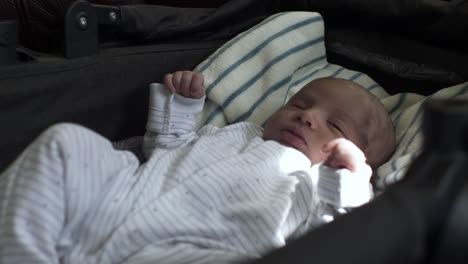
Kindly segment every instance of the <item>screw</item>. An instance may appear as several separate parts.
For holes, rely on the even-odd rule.
[[[117,20],[117,16],[116,12],[112,11],[109,13],[109,18],[111,22],[115,22]]]
[[[83,30],[87,28],[88,27],[88,23],[87,18],[86,16],[80,16],[79,18],[79,22],[78,24],[79,28]]]

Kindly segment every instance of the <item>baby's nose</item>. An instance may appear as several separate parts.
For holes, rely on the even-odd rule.
[[[318,121],[319,118],[317,113],[314,111],[310,111],[304,110],[306,111],[302,111],[298,118],[301,123],[311,129],[317,129],[319,124]]]
[[[300,119],[302,123],[309,127],[312,127],[312,123],[313,124],[311,120],[308,118],[302,117],[301,115]]]

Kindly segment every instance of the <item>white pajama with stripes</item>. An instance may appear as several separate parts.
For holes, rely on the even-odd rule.
[[[170,94],[156,83],[151,88],[150,112],[143,147],[147,160],[141,164],[133,153],[114,149],[110,141],[90,130],[74,124],[61,124],[53,126],[36,139],[0,177],[0,263],[225,263],[256,258],[313,228],[330,220],[346,203],[338,193],[346,187],[340,179],[343,174],[330,170],[325,174],[319,165],[311,168],[309,160],[300,152],[261,138],[262,128],[252,123],[240,123],[221,128],[208,125],[194,133],[195,114],[202,110],[203,100],[193,100]],[[368,189],[368,183],[363,180],[356,193]]]

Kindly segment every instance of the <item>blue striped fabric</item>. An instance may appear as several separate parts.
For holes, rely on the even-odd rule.
[[[268,45],[273,41],[286,35],[286,34],[305,26],[309,25],[315,22],[322,22],[321,17],[314,17],[312,18],[303,20],[284,29],[274,34],[261,43],[257,43],[256,46],[240,59],[232,64],[222,73],[220,75],[216,80],[207,87],[207,93],[209,94],[212,88],[218,83],[227,75],[232,73],[237,67],[241,66],[244,62],[253,58],[259,53]],[[287,53],[291,53],[293,51],[289,49]],[[312,45],[319,41],[313,41]],[[323,36],[319,39],[323,41]],[[307,43],[303,44],[307,46]],[[271,64],[274,61],[270,61]],[[285,57],[284,55],[282,56],[279,57]]]
[[[404,177],[405,173],[409,166],[418,156],[422,149],[423,140],[422,125],[423,110],[422,106],[425,101],[429,99],[455,99],[455,98],[468,100],[468,82],[443,89],[434,94],[425,97],[420,95],[409,93],[402,93],[383,99],[384,105],[386,101],[391,107],[390,112],[396,132],[397,142],[397,147],[393,157],[376,171],[377,186],[378,190],[383,190],[389,185],[394,183]]]
[[[194,69],[204,74],[208,101],[198,122],[199,126],[206,124],[221,126],[242,121],[249,121],[261,125],[301,88],[313,79],[329,76],[351,80],[361,85],[380,98],[390,115],[395,128],[398,145],[393,157],[376,171],[377,188],[381,189],[401,179],[410,163],[417,157],[422,145],[421,121],[422,113],[421,104],[427,97],[412,93],[403,93],[390,96],[381,86],[364,73],[350,70],[338,65],[328,63],[325,52],[323,20],[320,14],[312,12],[285,12],[271,16],[256,26],[238,35],[219,49]],[[440,91],[431,97],[435,98],[467,98],[468,84],[461,84]]]
[[[225,45],[224,45],[207,59],[198,66],[198,71],[201,72],[205,71],[222,53],[235,44],[248,34],[251,31],[255,30],[274,19],[275,19],[279,16],[285,15],[288,13],[278,13],[280,14],[273,15],[266,19],[264,21],[253,27],[248,31],[242,33],[235,37],[235,38]]]

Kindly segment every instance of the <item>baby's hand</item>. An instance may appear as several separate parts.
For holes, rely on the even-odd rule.
[[[169,91],[173,93],[177,93],[185,97],[196,99],[202,98],[205,94],[204,79],[203,75],[197,72],[189,71],[177,71],[177,72],[165,75],[164,78],[164,83],[166,87]]]
[[[343,138],[337,138],[327,143],[323,149],[325,153],[329,154],[327,158],[323,164],[336,169],[340,169],[345,168],[353,172],[362,172],[367,173],[370,175],[372,174],[372,170],[366,162],[366,158],[364,154],[355,144],[348,140]]]

